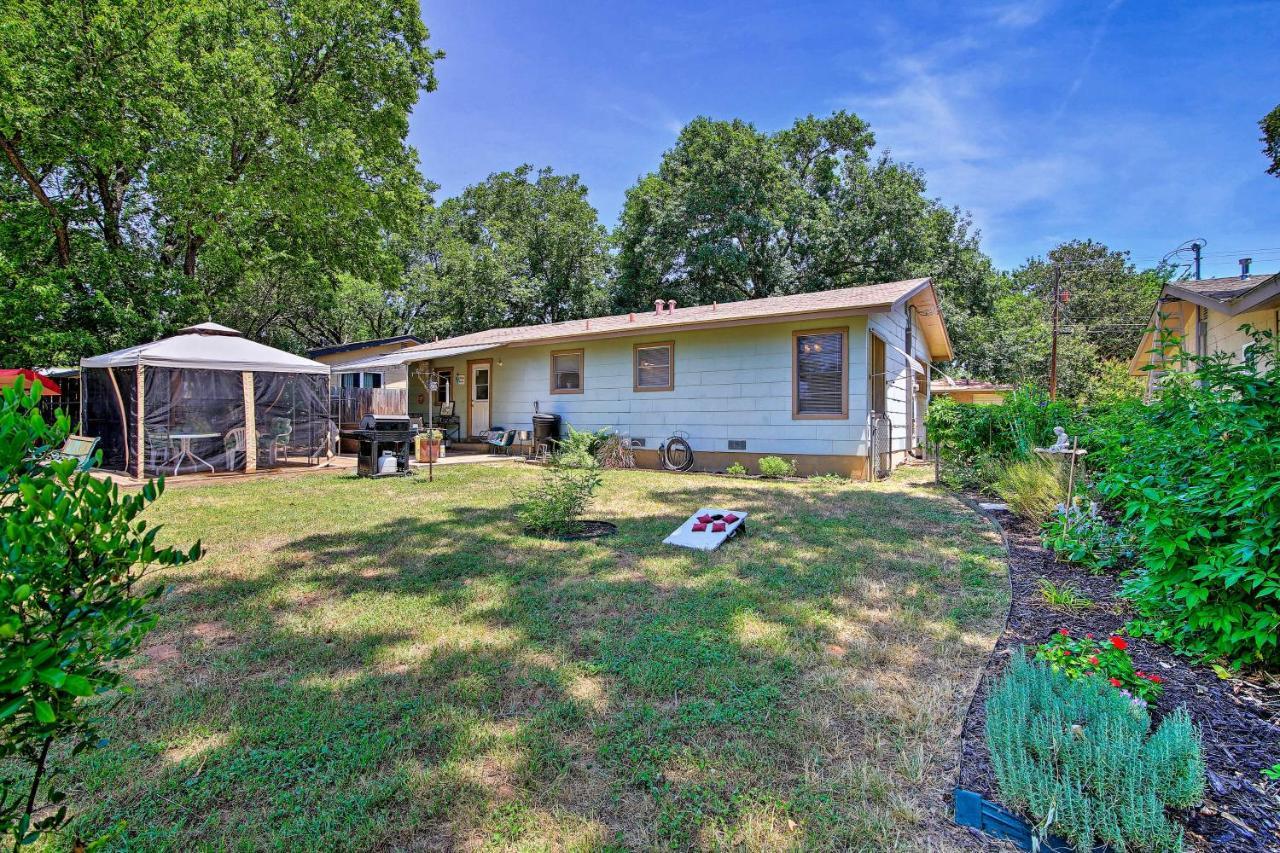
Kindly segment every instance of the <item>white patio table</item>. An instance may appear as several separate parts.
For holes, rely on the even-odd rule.
[[[191,442],[196,439],[216,438],[221,437],[222,433],[178,433],[169,433],[170,438],[179,440],[179,451],[174,460],[174,475],[178,474],[184,456],[194,461],[209,467],[211,473],[216,472],[215,466],[194,453],[191,448]]]

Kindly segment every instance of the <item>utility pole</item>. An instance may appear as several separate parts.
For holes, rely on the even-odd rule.
[[[1052,328],[1049,388],[1050,400],[1056,400],[1058,375],[1058,334],[1061,273],[1061,265],[1055,265],[1052,295]]]
[[[1192,243],[1194,262],[1194,276],[1197,281],[1201,280],[1201,259],[1202,243],[1197,241]]]

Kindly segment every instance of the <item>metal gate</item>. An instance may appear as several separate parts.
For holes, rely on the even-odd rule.
[[[887,415],[881,413],[873,412],[870,417],[870,456],[871,474],[874,479],[882,479],[889,476],[892,472],[892,424]]]

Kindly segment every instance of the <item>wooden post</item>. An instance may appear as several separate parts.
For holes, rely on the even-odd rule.
[[[145,413],[144,368],[140,363],[136,369],[136,426],[137,430],[136,443],[136,475],[139,480],[145,476],[144,464],[145,460]]]
[[[252,371],[242,371],[243,398],[245,410],[244,431],[245,461],[245,473],[255,473],[257,468],[257,442],[254,380]]]

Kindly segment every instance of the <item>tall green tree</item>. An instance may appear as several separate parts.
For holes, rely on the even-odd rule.
[[[286,267],[297,285],[318,291],[335,289],[342,275],[377,281],[397,274],[386,236],[417,220],[430,197],[406,138],[409,112],[421,91],[435,88],[433,52],[415,0],[192,0],[15,0],[0,12],[0,190],[5,204],[0,219],[0,272],[15,282],[14,303],[55,290],[63,297],[54,314],[33,327],[46,361],[133,342],[202,315],[234,313],[243,287]],[[79,334],[57,337],[52,330],[68,328]]]
[[[424,334],[446,336],[499,327],[564,321],[603,314],[608,308],[608,279],[611,263],[608,234],[587,198],[587,190],[576,175],[558,175],[546,168],[536,171],[524,164],[513,171],[491,174],[484,182],[467,188],[460,196],[446,200],[428,216],[423,243],[403,285],[411,300],[426,299],[430,307],[415,311],[414,329]]]
[[[885,157],[872,157],[874,136],[864,121],[843,110],[825,118],[805,117],[779,133],[766,133],[745,122],[698,118],[688,124],[655,172],[645,176],[629,191],[615,238],[618,248],[617,305],[622,309],[643,307],[656,298],[676,297],[687,305],[821,290],[930,274],[967,302],[976,296],[990,268],[965,217],[927,198],[922,172]]]

